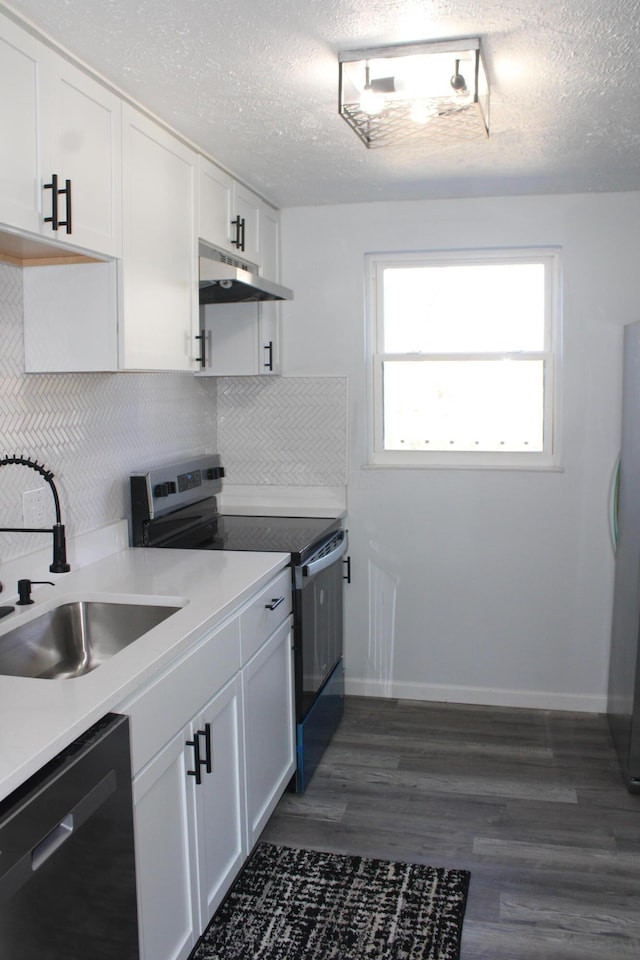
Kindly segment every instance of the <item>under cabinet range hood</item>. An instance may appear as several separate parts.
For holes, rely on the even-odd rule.
[[[260,275],[254,265],[240,260],[231,255],[207,246],[201,243],[199,249],[199,304],[220,304],[238,302],[250,302],[272,300],[293,300],[293,291]]]

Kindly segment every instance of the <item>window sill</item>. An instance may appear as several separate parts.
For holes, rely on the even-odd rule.
[[[427,460],[383,458],[376,459],[372,458],[361,465],[363,470],[446,470],[531,472],[536,473],[563,473],[565,468],[560,463],[545,461],[538,459],[535,463],[504,458],[501,462],[481,460],[474,462],[467,460],[463,462],[451,458]]]

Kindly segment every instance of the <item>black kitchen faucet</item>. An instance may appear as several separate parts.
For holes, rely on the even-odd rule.
[[[61,514],[59,498],[53,479],[55,475],[44,466],[28,458],[14,456],[6,456],[0,460],[0,467],[13,464],[28,467],[36,471],[49,484],[54,500],[56,520],[52,528],[6,528],[0,527],[0,532],[24,532],[37,533],[44,532],[53,534],[53,560],[49,568],[52,573],[63,573],[71,570],[66,558],[66,549],[65,528],[61,521]]]

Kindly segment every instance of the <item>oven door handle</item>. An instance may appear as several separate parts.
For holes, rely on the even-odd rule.
[[[342,558],[346,552],[348,547],[347,533],[344,529],[336,533],[336,538],[340,537],[340,540],[334,549],[307,564],[302,567],[302,573],[304,577],[311,577],[321,572]]]

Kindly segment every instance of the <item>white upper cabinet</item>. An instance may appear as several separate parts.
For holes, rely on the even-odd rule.
[[[239,260],[249,262],[259,267],[261,275],[273,280],[279,280],[279,214],[256,194],[205,158],[199,157],[200,200],[199,205],[199,237],[207,243],[237,256]]]
[[[3,134],[0,149],[0,222],[10,228],[26,231],[61,244],[72,245],[80,250],[110,256],[121,255],[121,106],[119,98],[10,21],[0,16],[0,121]]]
[[[58,180],[58,190],[63,191],[58,198],[58,216],[61,223],[56,233],[51,222],[44,223],[44,235],[51,229],[56,239],[108,256],[119,257],[122,251],[121,101],[118,97],[63,59],[53,56],[51,82],[48,86],[48,102],[43,107],[50,122],[43,153],[45,167],[42,172],[45,183],[51,183],[54,174]],[[43,210],[48,218],[52,215],[53,188],[44,186]]]
[[[235,255],[241,260],[260,266],[259,232],[259,211],[262,200],[228,174],[203,157],[199,157],[200,198],[199,209],[199,237],[206,242]]]
[[[204,340],[204,364],[197,372],[196,376],[246,376],[280,374],[279,327],[279,306],[277,302],[251,303],[212,304],[200,307],[200,335]]]
[[[261,210],[263,203],[259,197],[240,183],[236,183],[234,191],[232,229],[233,233],[232,242],[240,257],[262,268],[262,252],[259,241],[260,237],[259,233]],[[261,270],[262,275],[267,275]]]
[[[197,155],[157,124],[129,105],[123,104],[123,258],[121,274],[120,337],[120,369],[194,370],[196,345],[194,337],[198,329],[196,225]]]
[[[279,231],[279,212],[208,160],[200,156],[199,178],[200,188],[199,215],[199,237],[205,242],[230,253],[240,261],[248,261],[258,266],[260,275],[276,282],[280,281]],[[197,373],[202,376],[272,375],[280,373],[280,306],[276,300],[258,303],[211,304],[200,308],[200,334],[204,363]]]
[[[233,252],[231,228],[234,179],[231,176],[200,155],[199,160],[199,237],[217,248]]]
[[[279,282],[280,280],[280,216],[279,211],[263,203],[260,210],[259,227],[259,245],[261,253],[261,274],[267,278]]]
[[[24,303],[25,369],[29,372],[66,372],[124,370],[195,370],[196,340],[198,323],[196,238],[195,227],[196,155],[167,131],[128,105],[123,105],[123,258],[118,261],[64,265],[29,266],[23,269]]]
[[[41,161],[37,111],[40,65],[47,48],[6,19],[0,16],[0,131],[0,222],[15,228],[37,233],[41,226],[40,203],[40,175]]]
[[[255,267],[263,277],[279,282],[279,212],[219,167],[190,149],[184,142],[0,13],[0,233],[4,233],[2,254],[28,265],[47,257],[47,267],[25,270],[25,360],[27,372],[62,372],[110,370],[197,370],[201,348],[207,350],[202,375],[270,374],[279,372],[279,306],[274,303],[205,308],[201,324],[198,307],[198,238]],[[57,266],[89,258],[103,261],[88,272]],[[19,250],[25,238],[29,240],[29,254]]]

